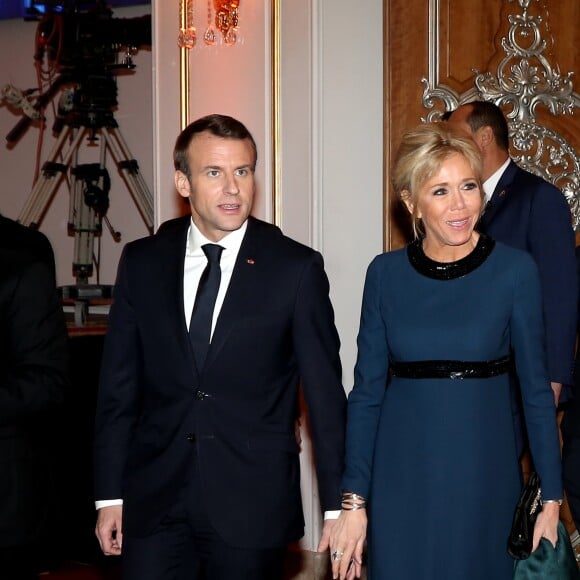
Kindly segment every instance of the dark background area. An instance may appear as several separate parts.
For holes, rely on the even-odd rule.
[[[96,516],[93,489],[93,459],[92,444],[98,380],[104,338],[104,334],[70,336],[69,347],[71,363],[71,384],[60,416],[53,421],[50,435],[55,443],[56,483],[58,499],[52,523],[47,532],[44,543],[45,569],[50,569],[64,561],[73,561],[94,564],[100,563],[102,558],[94,533]]]
[[[0,19],[24,18],[26,15],[26,10],[25,5],[28,3],[24,0],[0,0]],[[106,4],[112,8],[125,6],[140,5],[146,5],[150,4],[150,1],[138,0],[107,0]],[[83,2],[83,4],[91,4],[87,2]]]

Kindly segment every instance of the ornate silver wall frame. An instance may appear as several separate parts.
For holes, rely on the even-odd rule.
[[[550,128],[539,124],[536,119],[536,107],[541,104],[548,108],[552,115],[574,115],[574,109],[580,107],[580,95],[573,90],[572,71],[562,77],[558,65],[552,66],[544,54],[547,48],[554,42],[547,27],[547,11],[542,0],[505,0],[511,4],[517,2],[520,12],[508,14],[510,27],[507,37],[502,38],[501,43],[505,56],[499,64],[495,74],[474,69],[474,86],[462,94],[439,82],[439,47],[440,5],[439,0],[429,0],[429,69],[428,78],[422,78],[424,89],[422,102],[424,107],[430,110],[424,121],[433,121],[439,119],[443,111],[455,109],[458,105],[478,99],[491,101],[502,107],[506,107],[514,160],[522,167],[541,176],[561,189],[570,204],[575,229],[580,228],[580,156],[566,139]],[[532,15],[529,10],[531,2],[542,2],[542,16]],[[542,37],[543,32],[549,35],[548,41]],[[526,39],[526,45],[522,46],[521,39]]]

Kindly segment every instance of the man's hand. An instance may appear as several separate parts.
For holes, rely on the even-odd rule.
[[[301,448],[302,443],[301,430],[301,420],[299,416],[295,421],[295,436],[298,447]]]
[[[551,385],[554,395],[555,403],[556,407],[558,406],[561,393],[562,389],[562,383],[552,382],[551,381]]]
[[[321,538],[317,550],[320,553],[324,552],[328,549],[330,540],[330,536],[332,529],[335,524],[337,520],[336,518],[325,518]]]
[[[105,555],[120,555],[122,548],[122,505],[114,505],[99,509],[96,524],[95,532],[102,550]]]

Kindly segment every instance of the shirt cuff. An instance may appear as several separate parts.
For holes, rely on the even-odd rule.
[[[96,510],[98,510],[102,508],[117,505],[122,505],[124,500],[120,499],[113,499],[111,500],[101,500],[95,501],[95,506]]]
[[[325,511],[324,514],[324,520],[331,519],[337,519],[339,516],[341,512],[340,510],[333,510],[331,511]]]

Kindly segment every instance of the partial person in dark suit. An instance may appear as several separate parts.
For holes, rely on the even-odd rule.
[[[572,375],[576,330],[578,286],[575,257],[575,240],[568,203],[560,190],[540,177],[521,169],[509,158],[509,132],[507,122],[500,108],[491,102],[475,101],[461,106],[451,113],[448,122],[462,128],[473,138],[483,157],[483,186],[488,204],[478,226],[478,230],[505,244],[524,250],[531,254],[539,269],[542,290],[548,370],[556,404],[568,398],[568,389],[573,384]]]
[[[10,580],[35,578],[42,530],[46,528],[52,489],[51,479],[50,450],[45,447],[49,438],[46,431],[47,422],[61,405],[68,380],[67,337],[63,313],[57,294],[52,271],[45,261],[24,253],[0,248],[0,536],[0,575]]]
[[[191,215],[173,221],[154,236],[128,244],[121,259],[104,351],[97,407],[95,458],[98,539],[105,554],[121,554],[124,580],[231,579],[274,580],[282,577],[286,545],[302,536],[304,527],[300,490],[299,450],[295,435],[299,382],[303,389],[311,421],[322,510],[340,510],[340,482],[344,450],[345,394],[342,386],[338,338],[321,254],[284,236],[278,228],[250,216],[255,190],[256,144],[244,125],[229,116],[211,115],[193,122],[178,137],[174,152],[176,190],[190,202]],[[217,299],[211,308],[205,340],[200,339],[199,310],[218,264]],[[319,550],[326,549],[334,519],[326,519]],[[199,358],[206,348],[205,362]]]
[[[573,395],[565,406],[561,426],[563,443],[562,450],[562,462],[563,482],[570,511],[577,529],[580,530],[580,351],[577,351],[574,369],[574,380]],[[576,249],[577,271],[580,280],[580,245]],[[580,334],[580,311],[577,323],[577,328]],[[580,306],[580,294],[578,297]]]
[[[45,476],[45,484],[50,487],[45,492],[50,501],[47,507],[48,513],[44,529],[39,530],[38,546],[40,547],[38,561],[41,570],[50,568],[62,560],[65,550],[62,543],[58,538],[62,535],[56,530],[63,530],[65,515],[62,510],[64,489],[62,477],[64,478],[63,461],[68,461],[63,452],[66,447],[63,443],[63,437],[67,437],[64,416],[58,413],[65,413],[66,405],[61,405],[57,413],[50,413],[52,423],[43,436],[45,464],[51,466],[51,474]],[[52,276],[56,277],[55,258],[52,246],[45,234],[37,230],[24,225],[0,214],[0,248],[17,251],[32,257],[44,263],[50,269]]]
[[[15,221],[0,215],[0,248],[10,249],[36,257],[51,267],[53,274],[55,269],[55,261],[53,249],[47,237],[42,233],[25,226]]]

